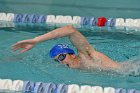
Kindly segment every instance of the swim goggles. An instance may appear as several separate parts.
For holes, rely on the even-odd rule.
[[[63,61],[66,57],[67,54],[61,54],[57,57],[58,58],[53,60],[60,62],[58,61]]]

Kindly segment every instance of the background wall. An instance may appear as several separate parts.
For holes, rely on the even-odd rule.
[[[112,17],[117,18],[115,17],[132,18],[140,18],[140,0],[23,0],[0,0],[0,12],[5,12],[22,13],[38,14],[42,14],[49,15],[47,14],[61,15],[72,15],[89,16],[95,16],[100,17],[98,16]]]

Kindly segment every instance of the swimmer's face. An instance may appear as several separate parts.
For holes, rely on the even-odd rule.
[[[72,62],[73,62],[73,61],[76,56],[73,54],[67,54],[63,53],[65,54],[60,54],[56,56],[54,60],[55,60],[63,64],[68,65]]]

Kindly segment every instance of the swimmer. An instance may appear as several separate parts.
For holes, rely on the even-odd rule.
[[[62,64],[66,65],[71,68],[88,69],[92,69],[90,68],[96,69],[100,69],[98,68],[105,70],[116,69],[120,68],[121,64],[112,60],[107,56],[102,53],[95,50],[89,43],[83,35],[72,26],[63,26],[65,27],[58,28],[47,33],[43,35],[38,36],[32,39],[23,40],[18,42],[12,46],[13,51],[15,51],[21,48],[23,49],[20,52],[22,53],[27,51],[34,47],[35,45],[41,42],[46,41],[52,39],[63,37],[67,36],[75,47],[76,47],[78,54],[77,56],[74,51],[66,45],[64,44],[58,44],[52,47],[49,54],[52,59],[61,63]]]

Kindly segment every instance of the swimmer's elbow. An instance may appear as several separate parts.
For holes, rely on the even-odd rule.
[[[67,24],[66,29],[68,29],[68,31],[72,32],[70,33],[75,33],[77,31],[72,25],[68,25]]]
[[[75,28],[71,25],[68,25],[64,27],[67,27],[67,29],[73,29]]]

